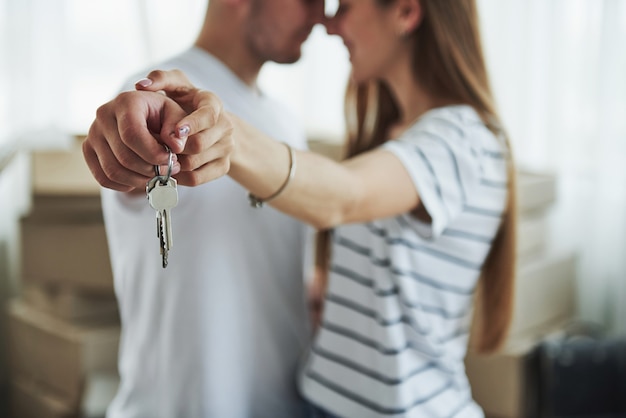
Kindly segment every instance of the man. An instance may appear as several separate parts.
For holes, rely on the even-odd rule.
[[[244,189],[228,177],[196,187],[192,178],[205,167],[194,167],[192,136],[176,152],[174,176],[179,179],[179,202],[172,212],[173,243],[167,268],[162,268],[155,228],[155,213],[145,197],[145,180],[129,167],[140,164],[142,147],[161,147],[154,138],[144,142],[116,129],[120,115],[106,114],[106,105],[101,108],[83,147],[86,161],[102,186],[103,209],[122,324],[122,335],[119,354],[120,387],[106,415],[110,418],[174,418],[197,417],[233,418],[272,417],[301,417],[305,411],[296,390],[296,366],[309,338],[302,277],[306,235],[305,226],[269,207],[251,208]],[[302,44],[323,16],[323,0],[211,0],[197,41],[191,49],[153,68],[183,70],[196,86],[217,93],[225,108],[264,132],[297,148],[306,148],[305,135],[288,111],[262,93],[255,83],[264,62],[293,63],[300,58]],[[122,148],[134,157],[118,160]],[[107,178],[112,172],[128,180]]]

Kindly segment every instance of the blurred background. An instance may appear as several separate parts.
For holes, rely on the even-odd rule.
[[[102,332],[111,337],[100,349],[115,347],[115,320],[102,320],[115,315],[109,269],[98,204],[98,191],[84,165],[76,141],[87,132],[98,106],[112,98],[129,75],[182,50],[194,41],[204,16],[207,0],[0,0],[0,302],[3,308],[0,323],[0,417],[12,399],[35,416],[98,416],[115,386],[114,358],[90,363],[79,359],[99,357],[96,341],[102,341]],[[522,199],[520,273],[526,287],[519,289],[513,331],[508,350],[497,359],[478,359],[468,365],[468,373],[475,375],[475,395],[492,416],[537,416],[525,411],[546,401],[528,389],[530,353],[549,335],[574,328],[592,338],[619,339],[626,334],[626,0],[478,0],[485,52],[499,110],[509,132],[522,176],[520,183]],[[304,46],[304,56],[297,64],[286,66],[268,64],[261,73],[261,89],[291,105],[306,127],[313,149],[330,150],[344,138],[343,95],[349,69],[347,53],[338,37],[330,37],[318,26]],[[57,374],[69,370],[40,371],[73,349],[69,363],[77,378],[59,383]],[[93,259],[56,244],[73,241],[94,242],[97,258]],[[510,386],[499,384],[506,394],[496,394],[489,372],[513,375]],[[336,0],[326,0],[329,12],[336,8]],[[626,380],[620,392],[626,400]],[[66,325],[77,330],[58,331]],[[30,346],[44,346],[41,353]],[[49,254],[54,247],[61,254]]]

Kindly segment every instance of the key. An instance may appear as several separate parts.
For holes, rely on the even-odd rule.
[[[149,202],[152,208],[156,210],[157,228],[157,236],[160,242],[160,250],[162,257],[162,262],[163,268],[167,267],[168,253],[173,246],[171,211],[178,203],[177,181],[172,177],[158,176],[149,181],[146,188]]]
[[[178,201],[177,184],[175,179],[170,177],[165,184],[161,178],[157,177],[156,181],[149,183],[152,188],[148,193],[148,198],[151,206],[155,209],[157,216],[157,235],[160,241],[160,246],[163,268],[167,266],[168,251],[173,247],[173,242],[171,213],[171,209],[177,205]]]
[[[156,210],[156,226],[157,238],[159,239],[160,249],[160,253],[163,259],[163,268],[167,267],[167,255],[165,255],[166,245],[164,241],[162,232],[163,228],[162,222],[162,211]],[[162,178],[155,169],[156,176],[148,182],[146,186],[146,191],[147,197],[150,201],[150,193],[155,187],[156,183],[162,181]]]
[[[160,237],[162,237],[161,230],[162,215],[161,211],[156,210],[156,225],[157,237],[160,241],[160,254],[163,254],[164,248],[164,244]],[[155,172],[156,176],[149,181],[146,186],[146,195],[149,200],[150,198],[150,191],[155,188],[155,184],[163,179],[160,175],[158,171],[158,166],[155,166]]]

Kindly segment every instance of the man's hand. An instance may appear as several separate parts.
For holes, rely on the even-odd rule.
[[[168,86],[174,92],[173,96],[179,100],[181,105],[162,93],[145,91],[125,92],[100,107],[83,146],[84,157],[95,179],[104,187],[122,191],[144,190],[146,184],[154,175],[154,165],[161,165],[161,174],[166,171],[169,154],[163,145],[167,145],[175,155],[172,173],[180,185],[195,186],[222,176],[229,171],[229,157],[233,147],[231,123],[227,115],[223,113],[221,103],[217,97],[208,92],[196,89],[188,83],[177,87],[174,82],[179,79],[173,78]]]
[[[128,191],[144,188],[148,180],[154,177],[154,165],[167,164],[169,155],[163,144],[170,146],[175,154],[176,150],[171,142],[167,126],[171,127],[187,113],[174,102],[161,94],[149,92],[125,92],[98,108],[96,118],[90,128],[86,139],[83,144],[83,155],[94,177],[102,186],[121,191]],[[173,173],[180,172],[180,165],[174,162]]]

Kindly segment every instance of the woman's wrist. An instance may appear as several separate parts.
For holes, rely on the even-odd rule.
[[[289,170],[286,178],[282,185],[278,188],[276,192],[265,198],[260,198],[252,193],[248,194],[249,201],[252,207],[257,208],[261,208],[265,203],[270,201],[282,194],[282,193],[287,187],[295,175],[297,165],[296,156],[294,149],[288,144],[284,143],[287,148],[289,152]]]

